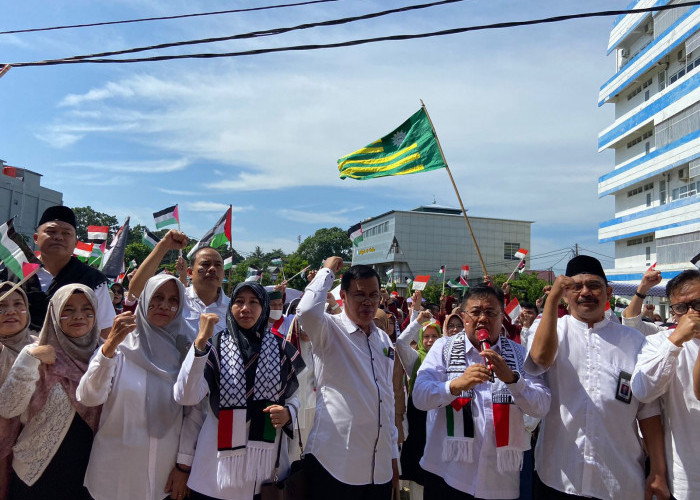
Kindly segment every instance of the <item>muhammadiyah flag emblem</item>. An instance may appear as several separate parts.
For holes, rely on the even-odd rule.
[[[338,160],[338,166],[340,178],[367,179],[377,177],[409,174],[433,170],[446,167],[438,145],[436,135],[424,108],[418,111],[396,129],[384,137]]]

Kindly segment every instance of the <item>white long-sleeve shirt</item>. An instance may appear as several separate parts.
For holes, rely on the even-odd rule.
[[[616,398],[621,372],[632,374],[644,337],[640,332],[607,319],[597,323],[590,329],[587,324],[567,315],[557,320],[558,349],[553,365],[548,369],[537,365],[529,355],[524,366],[529,373],[540,374],[546,372],[545,379],[552,393],[551,411],[543,418],[535,454],[539,478],[548,486],[569,494],[614,500],[637,500],[644,497],[644,456],[635,421],[661,414],[658,403],[642,404],[634,395],[628,404]]]
[[[85,485],[95,500],[139,499],[160,500],[166,496],[164,490],[169,476],[176,462],[188,465],[192,463],[197,436],[202,422],[201,410],[197,407],[183,408],[183,418],[175,421],[162,437],[158,438],[149,436],[145,386],[147,377],[146,370],[125,358],[118,349],[113,358],[104,357],[101,348],[96,351],[76,391],[77,399],[87,406],[103,405],[99,427],[94,440],[85,480]]]
[[[183,318],[190,328],[191,342],[195,339],[199,330],[199,322],[201,314],[206,313],[216,313],[218,316],[218,321],[214,328],[214,333],[227,328],[226,318],[230,300],[220,287],[219,290],[217,300],[208,306],[204,304],[197,294],[193,286],[190,286],[185,289],[185,307],[183,310]]]
[[[297,308],[297,316],[303,329],[312,340],[315,374],[317,385],[315,418],[305,452],[312,454],[333,477],[345,484],[355,485],[387,483],[392,479],[392,459],[398,459],[398,433],[394,421],[394,398],[392,378],[393,374],[394,350],[390,338],[372,323],[369,337],[344,313],[332,315],[324,313],[327,293],[333,286],[334,274],[330,269],[323,268],[308,286]]]
[[[426,446],[420,464],[424,469],[443,478],[449,486],[479,498],[490,499],[514,499],[519,497],[519,474],[512,472],[499,472],[497,466],[497,456],[492,397],[492,383],[488,382],[473,386],[474,395],[471,408],[474,424],[474,458],[471,464],[455,461],[446,462],[442,460],[443,442],[447,434],[446,412],[441,410],[457,398],[450,391],[443,352],[446,340],[443,336],[434,343],[418,371],[412,398],[417,408],[428,410],[426,425]],[[517,382],[506,386],[512,395],[515,403],[522,412],[537,417],[543,417],[549,409],[551,396],[542,376],[536,376],[523,372]],[[465,344],[467,366],[484,362],[477,349],[467,340]],[[502,336],[493,349],[500,354]],[[524,347],[517,345],[524,358]]]
[[[192,345],[184,361],[173,389],[174,397],[177,402],[184,405],[203,405],[205,414],[204,423],[198,437],[190,474],[188,482],[188,487],[197,492],[215,498],[238,500],[245,500],[250,499],[260,491],[260,483],[256,484],[254,480],[246,481],[241,485],[222,488],[218,486],[219,481],[217,477],[218,465],[217,453],[218,431],[218,420],[211,408],[207,396],[209,392],[208,384],[204,376],[204,370],[208,356],[196,356]],[[279,479],[285,478],[289,468],[288,447],[288,439],[282,439],[280,456]],[[296,417],[296,410],[299,406],[299,400],[293,396],[284,403],[291,413],[293,427]],[[283,433],[278,432],[275,444],[275,451]],[[250,424],[246,424],[246,435],[248,435]]]
[[[412,376],[415,363],[418,359],[418,352],[410,346],[413,341],[418,342],[421,325],[417,320],[419,312],[412,309],[411,316],[411,321],[404,331],[400,334],[396,341],[396,349],[405,372],[408,378]]]
[[[696,339],[691,340],[678,347],[667,339],[673,331],[663,331],[647,337],[637,360],[631,383],[633,393],[641,401],[646,402],[660,398],[663,409],[663,416],[665,454],[669,484],[672,494],[679,500],[690,500],[700,497],[700,468],[697,464],[697,446],[700,441],[700,403],[694,395],[692,371],[700,349],[700,340]]]

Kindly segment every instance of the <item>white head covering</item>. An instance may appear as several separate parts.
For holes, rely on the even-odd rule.
[[[188,327],[183,317],[185,287],[172,275],[159,274],[147,280],[136,310],[136,329],[128,335],[119,347],[124,356],[147,371],[146,392],[146,406],[149,428],[149,435],[161,438],[176,421],[177,417],[182,415],[182,407],[174,401],[172,388],[177,378],[183,360],[188,348]],[[176,284],[179,295],[179,305],[175,316],[171,322],[163,328],[155,326],[148,321],[148,310],[152,297],[159,288],[171,279]]]

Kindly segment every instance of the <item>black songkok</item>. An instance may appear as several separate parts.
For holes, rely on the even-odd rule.
[[[74,212],[68,207],[60,205],[50,207],[45,210],[39,222],[38,226],[40,226],[47,222],[58,221],[64,222],[76,228],[77,228],[76,218]]]
[[[571,277],[581,274],[591,274],[599,276],[607,283],[607,278],[599,260],[591,256],[585,255],[579,255],[570,260],[567,265],[565,275]]]

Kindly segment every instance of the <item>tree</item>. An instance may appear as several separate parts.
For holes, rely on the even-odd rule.
[[[76,217],[76,234],[79,240],[83,241],[87,241],[88,235],[87,229],[89,225],[100,226],[109,226],[111,235],[115,235],[120,226],[118,219],[112,215],[96,211],[89,206],[86,207],[74,207],[72,209]]]
[[[314,235],[306,238],[299,246],[296,252],[297,255],[308,262],[314,269],[320,267],[325,258],[332,256],[339,256],[346,260],[350,260],[352,243],[345,230],[338,227],[323,228],[316,231]]]
[[[137,263],[137,265],[141,265],[141,264],[149,254],[151,251],[150,247],[140,242],[134,242],[127,245],[125,251],[125,260],[127,263],[134,259]]]
[[[511,297],[517,297],[520,302],[528,302],[535,303],[536,300],[543,295],[543,287],[549,284],[548,282],[539,278],[536,274],[524,272],[523,274],[516,274],[513,279],[509,282],[511,286]],[[494,286],[501,287],[508,277],[506,274],[499,274],[494,277]]]

